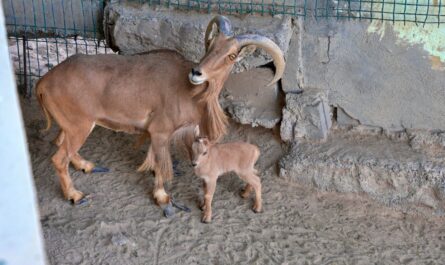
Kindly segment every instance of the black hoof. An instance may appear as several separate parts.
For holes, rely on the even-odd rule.
[[[181,204],[182,203],[177,203],[176,201],[172,199],[171,201],[173,206],[181,210],[189,213],[190,211],[191,213],[191,209],[185,205]]]
[[[105,173],[111,171],[107,168],[103,167],[94,167],[91,171],[90,173]]]
[[[173,160],[173,163],[172,161],[174,176],[180,176],[184,175],[184,172],[180,170],[179,170],[178,166],[179,168],[179,162],[177,160]]]
[[[201,219],[201,223],[206,224],[210,224],[211,222],[212,221],[208,221],[204,219]]]
[[[168,218],[170,218],[174,216],[175,214],[174,208],[173,208],[171,203],[169,203],[163,210],[164,216]]]
[[[75,203],[73,199],[70,200],[73,205],[78,206],[85,206],[89,204],[91,199],[91,196],[89,195],[87,195],[85,196],[81,199],[76,202]]]
[[[252,211],[256,214],[262,213],[262,210],[260,211],[257,210],[253,208],[252,207]]]

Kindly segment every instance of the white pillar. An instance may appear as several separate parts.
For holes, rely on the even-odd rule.
[[[35,192],[22,117],[14,77],[9,58],[2,3],[0,0],[0,265],[44,265],[46,260],[43,248],[43,243]]]

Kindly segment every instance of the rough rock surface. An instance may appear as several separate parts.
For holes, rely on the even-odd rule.
[[[326,142],[319,144],[304,142],[295,143],[288,154],[280,161],[280,176],[293,181],[329,191],[365,193],[380,202],[407,210],[416,210],[433,209],[437,215],[444,215],[445,183],[445,148],[439,146],[435,147],[442,150],[434,153],[428,152],[423,149],[413,148],[409,142],[392,140],[380,134],[363,136],[355,131],[338,131],[330,135]]]
[[[198,63],[205,51],[204,40],[206,27],[214,15],[210,14],[192,14],[181,12],[168,12],[168,9],[159,8],[155,10],[147,5],[141,5],[122,1],[108,4],[105,10],[105,35],[110,46],[124,54],[130,54],[162,48],[167,48],[176,50],[182,54],[188,59]],[[286,53],[288,49],[292,28],[291,18],[286,16],[265,17],[253,16],[240,17],[228,16],[231,21],[234,34],[254,33],[269,37]],[[261,50],[257,50],[255,53],[236,65],[234,72],[238,72],[263,65],[271,61],[271,57]]]
[[[273,128],[281,121],[281,110],[283,106],[283,96],[280,91],[277,83],[267,87],[267,85],[274,76],[274,72],[267,68],[257,68],[246,72],[230,75],[225,84],[225,87],[222,104],[224,108],[228,111],[234,120],[242,124],[251,124],[253,127],[260,126],[267,128]]]
[[[281,125],[281,137],[283,141],[291,142],[296,138],[304,138],[310,140],[322,140],[327,138],[331,124],[330,108],[325,95],[322,91],[315,89],[309,89],[299,94],[290,93],[286,94],[286,104],[284,109],[283,107],[283,119]]]
[[[337,107],[336,110],[336,121],[339,126],[349,127],[352,126],[356,126],[360,124],[361,123],[357,120],[353,118],[340,107]]]
[[[300,59],[301,59],[301,38],[300,27],[293,27],[293,32],[289,44],[289,50],[286,57],[286,66],[283,77],[281,81],[283,91],[286,93],[297,93],[302,91],[303,81],[303,77],[301,73],[301,67],[302,67]],[[301,22],[299,19],[298,21],[300,24]]]

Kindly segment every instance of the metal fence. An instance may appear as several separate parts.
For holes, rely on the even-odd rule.
[[[439,0],[331,0],[315,0],[315,17],[334,17],[338,19],[358,19],[379,20],[395,22],[414,23],[423,25],[428,24],[436,24],[439,26],[445,22],[445,16],[444,11],[445,5],[445,1]]]
[[[2,0],[6,19],[10,55],[16,71],[18,83],[22,93],[29,96],[33,81],[44,74],[68,56],[77,53],[95,54],[112,52],[105,44],[103,36],[103,11],[106,4],[117,4],[124,1],[120,0]],[[340,19],[381,20],[394,22],[415,23],[420,25],[433,24],[441,25],[445,23],[445,19],[442,11],[445,7],[445,0],[232,0],[124,0],[134,4],[146,4],[152,6],[162,6],[168,8],[209,13],[273,15],[283,14],[298,17],[305,17],[310,16],[319,19],[335,18]]]
[[[3,6],[5,10],[10,57],[15,69],[20,93],[30,97],[33,82],[53,67],[71,55],[78,53],[93,54],[112,52],[105,45],[101,34],[103,9],[105,4],[103,0],[3,0]]]

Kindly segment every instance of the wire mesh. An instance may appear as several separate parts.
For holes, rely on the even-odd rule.
[[[316,0],[315,7],[315,17],[334,17],[338,19],[361,19],[376,20],[407,23],[412,22],[423,25],[428,24],[436,24],[439,26],[445,22],[445,15],[443,12],[445,1],[441,0]]]
[[[228,0],[129,0],[132,2],[137,2],[141,4],[147,4],[153,6],[162,6],[170,8],[176,8],[182,10],[191,10],[201,12],[211,13],[212,12],[224,14],[251,14],[272,15],[285,14],[283,15],[302,16],[306,16],[306,12],[307,0],[236,0],[232,1]],[[127,0],[112,0],[111,3],[129,2]]]
[[[93,54],[113,52],[106,48],[101,36],[101,27],[104,2],[95,0],[3,0],[3,5],[8,35],[8,41],[10,57],[14,67],[20,91],[25,95],[30,96],[33,83],[48,71],[69,56],[78,53]]]

